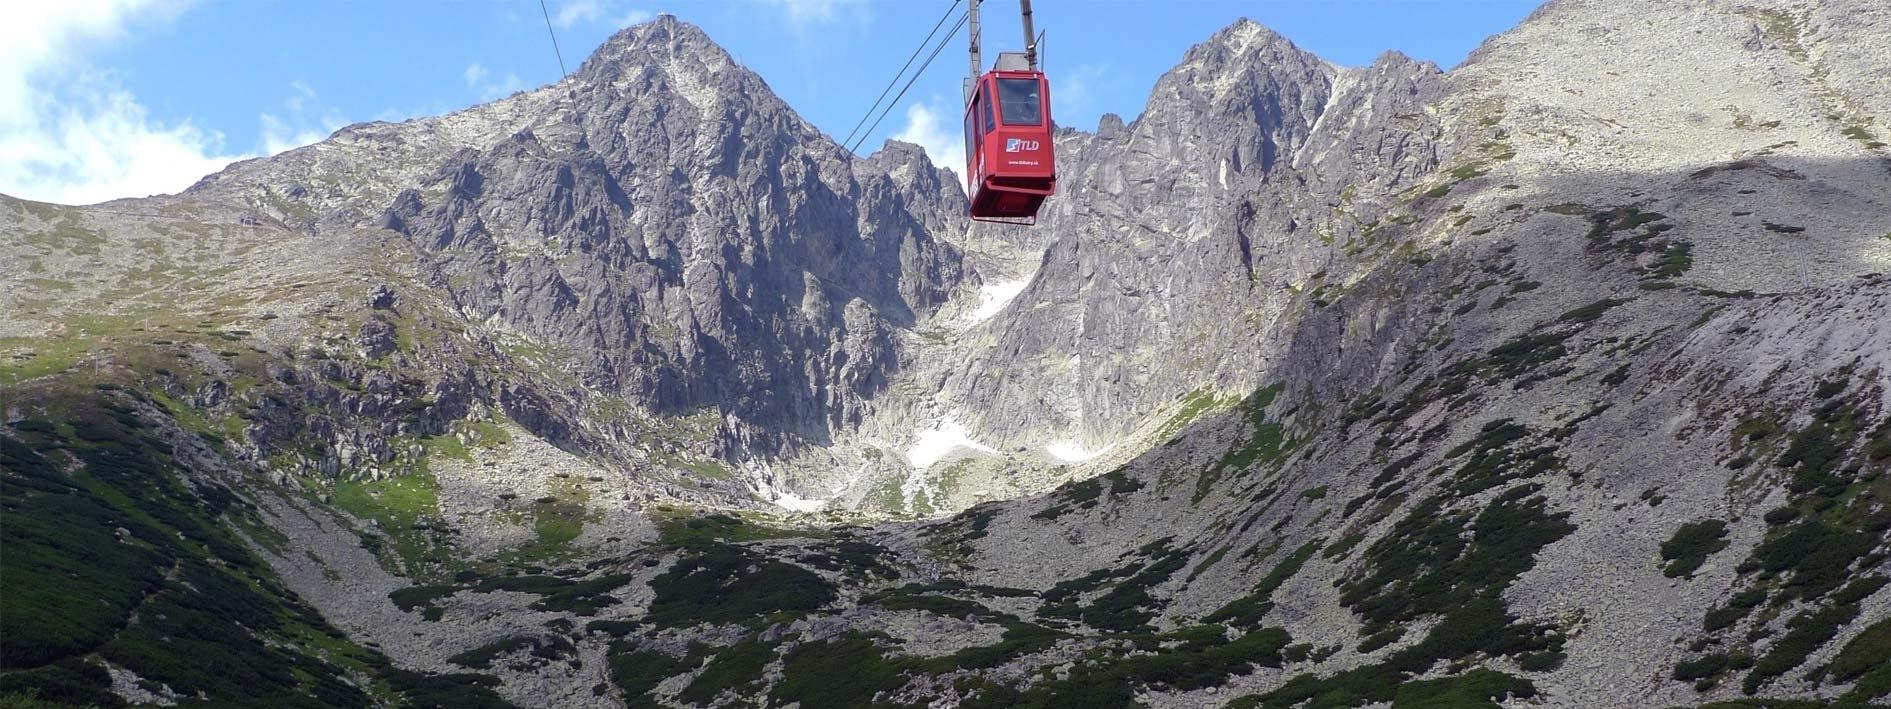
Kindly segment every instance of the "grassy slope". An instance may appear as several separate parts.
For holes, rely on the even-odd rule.
[[[222,485],[184,476],[172,445],[139,411],[158,406],[142,393],[72,376],[0,392],[32,414],[0,431],[0,535],[7,553],[0,555],[0,628],[0,695],[21,704],[118,706],[105,663],[135,672],[146,690],[211,697],[218,706],[499,706],[482,676],[424,676],[396,669],[379,653],[356,645],[280,584],[271,569],[224,524],[253,514],[239,495]]]

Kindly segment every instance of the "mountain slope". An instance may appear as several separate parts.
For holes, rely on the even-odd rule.
[[[1033,271],[1009,274],[1010,299],[969,316],[949,311],[919,330],[936,341],[919,348],[886,397],[876,400],[859,437],[791,464],[800,487],[836,503],[913,509],[917,487],[919,507],[963,508],[984,494],[1002,497],[1039,492],[1058,482],[1107,469],[1145,449],[1151,425],[1170,417],[1182,398],[1236,399],[1264,377],[1306,306],[1387,254],[1360,246],[1379,226],[1394,195],[1437,167],[1437,120],[1426,104],[1436,99],[1441,76],[1435,68],[1392,53],[1364,70],[1335,67],[1245,19],[1194,47],[1157,84],[1140,118],[1127,126],[1107,117],[1096,135],[1060,128],[1057,139],[1062,189],[1029,237],[983,226],[966,237],[982,254],[1015,248],[1028,255]],[[960,428],[974,445],[931,461],[925,439]],[[901,494],[889,503],[887,473],[905,478]],[[835,469],[879,472],[834,478]]]
[[[186,195],[238,201],[288,223],[322,231],[382,227],[399,234],[413,251],[418,285],[446,298],[452,317],[518,337],[515,346],[541,350],[586,388],[662,416],[719,408],[725,448],[753,456],[825,438],[857,417],[860,402],[881,387],[896,358],[892,333],[939,306],[962,278],[956,251],[931,235],[964,223],[938,197],[946,188],[938,173],[896,150],[860,163],[802,120],[695,28],[668,18],[622,33],[558,85],[439,119],[349,127],[329,141],[270,160],[238,166]],[[350,167],[364,161],[384,167],[363,181]]]
[[[213,501],[218,480],[243,502],[224,509],[289,598],[397,666],[532,706],[1462,706],[1691,706],[1759,697],[1768,706],[1866,706],[1889,695],[1891,368],[1891,176],[1874,113],[1891,53],[1882,12],[1862,4],[1558,2],[1444,74],[1393,55],[1356,71],[1333,68],[1250,22],[1237,23],[1187,54],[1135,124],[1059,134],[1070,177],[1045,234],[965,233],[945,178],[905,145],[859,162],[838,159],[737,69],[690,73],[726,60],[688,27],[668,18],[622,33],[569,84],[428,122],[359,128],[311,149],[237,167],[181,197],[74,209],[7,201],[0,210],[10,261],[37,265],[0,294],[27,314],[6,323],[7,495],[42,495],[24,480],[85,480],[83,469],[14,462],[86,447],[88,410],[162,430],[174,458],[125,482],[172,480]],[[739,512],[744,487],[863,494],[891,471],[895,500],[971,504],[971,490],[934,497],[952,474],[1043,485],[1064,475],[1029,448],[1065,434],[1092,448],[1132,429],[1140,440],[1088,463],[1099,474],[1039,496],[978,504],[948,519],[861,527]],[[61,688],[116,657],[75,648],[0,669],[7,690]],[[923,466],[908,458],[911,431],[951,413],[995,452]],[[974,314],[971,263],[1000,271],[1038,238],[1040,271],[1003,309]],[[795,460],[839,463],[817,471],[759,459],[745,482],[704,453],[775,450],[820,436]],[[613,143],[667,140],[660,171]],[[743,197],[668,208],[661,197],[717,190]],[[827,278],[857,288],[835,327]],[[373,664],[328,661],[372,685]],[[742,398],[763,384],[785,390],[779,402]],[[184,687],[154,663],[130,671]],[[112,540],[103,519],[73,528]],[[715,413],[662,415],[709,401]]]

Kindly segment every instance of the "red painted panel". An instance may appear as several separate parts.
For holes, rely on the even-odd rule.
[[[1033,219],[1045,198],[1055,193],[1055,163],[1051,132],[1049,83],[1041,72],[992,71],[979,78],[973,98],[966,110],[968,194],[973,218]]]

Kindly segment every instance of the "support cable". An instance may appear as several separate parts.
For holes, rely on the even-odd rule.
[[[548,10],[544,0],[538,0],[541,7],[541,11],[544,16],[547,28],[561,72],[560,78],[563,79],[568,73],[562,60],[562,54],[558,47],[552,25]]]
[[[861,128],[873,114],[874,110],[879,108],[881,102],[905,73],[907,69],[932,40],[940,28],[947,21],[962,0],[953,0],[953,3],[940,18],[924,40],[919,44],[899,71],[890,81],[873,103],[866,111],[847,136],[840,143],[844,145],[850,144]]]
[[[907,82],[901,90],[886,107],[865,133],[860,136],[858,143],[849,149],[851,152],[857,149],[859,143],[864,143],[866,139],[895,106],[898,102],[930,65],[944,47],[957,33],[959,29],[965,25],[968,13],[962,13],[958,21],[950,32],[940,40],[926,60]]]

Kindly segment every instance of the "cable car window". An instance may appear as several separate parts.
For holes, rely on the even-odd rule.
[[[966,152],[970,154],[976,152],[979,146],[979,138],[981,134],[978,130],[978,107],[976,101],[966,112],[964,124],[965,130]]]
[[[994,114],[992,104],[993,102],[989,100],[982,100],[984,107],[984,132],[989,133],[996,129],[996,125],[994,119]]]
[[[1040,125],[1042,121],[1040,83],[1037,79],[999,78],[997,82],[998,86],[998,97],[1002,107],[1003,122],[1008,125]]]

